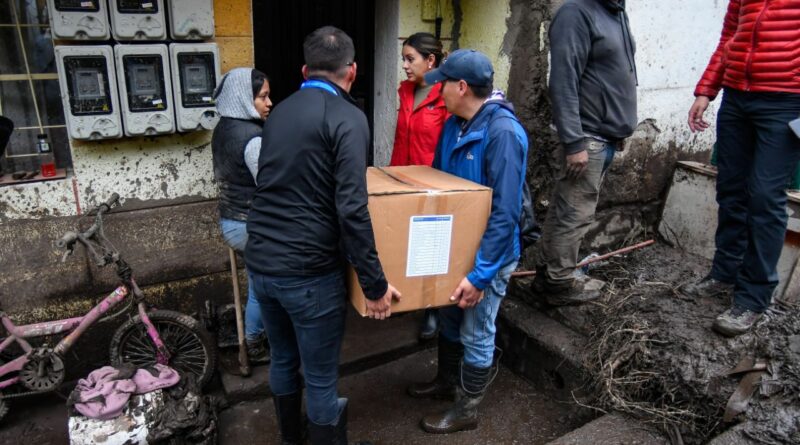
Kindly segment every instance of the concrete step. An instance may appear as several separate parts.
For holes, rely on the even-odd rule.
[[[575,405],[554,400],[503,366],[480,406],[480,421],[478,429],[441,436],[425,433],[418,425],[423,416],[446,408],[449,402],[411,399],[404,391],[410,383],[430,379],[436,371],[436,354],[434,350],[426,350],[341,379],[339,386],[341,395],[349,398],[349,436],[351,440],[369,440],[378,445],[502,445],[522,444],[531,445],[544,444],[580,426],[584,420],[576,411]],[[241,403],[221,413],[219,444],[255,443],[277,444],[277,429],[271,400],[260,400]]]
[[[592,444],[615,445],[669,445],[669,441],[653,428],[646,425],[637,420],[618,413],[604,415],[581,427],[547,444],[548,445],[581,445]]]
[[[421,343],[417,337],[422,315],[422,311],[394,315],[387,320],[378,321],[362,317],[348,306],[345,336],[342,347],[340,371],[341,375],[352,374],[393,360],[435,345],[435,341]],[[231,403],[264,398],[270,396],[268,379],[270,366],[254,366],[250,378],[237,375],[237,349],[228,349],[223,354],[221,370],[221,381],[226,398]]]
[[[587,338],[558,322],[516,297],[512,288],[518,284],[512,282],[509,295],[504,299],[497,320],[497,345],[504,351],[502,361],[510,369],[561,400],[572,402],[575,396],[581,395],[585,389],[582,384],[588,374],[582,363],[583,350]]]

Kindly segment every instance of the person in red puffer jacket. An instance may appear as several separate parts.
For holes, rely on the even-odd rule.
[[[444,56],[441,42],[430,33],[415,33],[403,42],[402,51],[403,68],[408,80],[402,81],[398,90],[399,98],[399,109],[393,150],[390,166],[425,165],[431,166],[433,160],[435,149],[445,121],[449,116],[441,95],[441,84],[427,85],[424,80],[424,74],[439,66]]]
[[[711,271],[704,279],[684,287],[684,293],[694,296],[733,294],[733,305],[715,320],[712,328],[725,336],[735,336],[748,331],[768,308],[778,281],[776,266],[782,250],[787,222],[786,189],[792,174],[800,161],[800,139],[791,132],[788,123],[800,116],[800,0],[730,0],[720,42],[695,90],[696,99],[689,112],[688,125],[692,131],[702,131],[709,127],[702,115],[721,89],[724,93],[717,119],[718,173],[717,179],[718,225],[716,235],[716,250]]]
[[[402,81],[398,90],[399,98],[399,107],[395,138],[390,165],[395,166],[422,165],[430,166],[433,161],[435,150],[445,122],[450,115],[447,111],[441,94],[442,84],[426,85],[424,78],[424,74],[439,66],[444,57],[442,44],[433,34],[421,32],[412,35],[403,42],[402,51],[403,68],[408,80]],[[426,340],[436,336],[438,329],[438,319],[436,309],[427,309],[419,333],[421,339]]]

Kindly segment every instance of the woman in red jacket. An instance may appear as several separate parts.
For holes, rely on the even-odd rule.
[[[422,165],[432,165],[435,148],[448,114],[441,96],[442,83],[427,85],[424,80],[424,74],[438,66],[443,58],[442,43],[430,33],[415,33],[403,42],[402,51],[403,69],[407,76],[407,80],[401,82],[399,89],[399,107],[395,138],[391,161],[391,166]]]
[[[402,81],[398,90],[399,98],[399,107],[395,138],[390,166],[424,165],[431,166],[435,151],[444,123],[449,116],[441,95],[442,83],[427,85],[424,80],[424,74],[439,66],[443,58],[442,44],[433,34],[420,32],[413,34],[403,42],[402,51],[403,68],[408,80]],[[438,329],[438,316],[435,310],[430,309],[426,311],[420,333],[422,339],[434,338]]]
[[[689,126],[692,131],[702,131],[709,127],[702,114],[721,89],[725,91],[717,118],[718,174],[717,179],[718,225],[716,235],[716,250],[711,271],[705,278],[684,288],[685,293],[695,296],[733,294],[733,306],[715,319],[713,328],[725,336],[735,336],[748,331],[768,307],[778,282],[776,266],[782,250],[787,225],[786,190],[790,178],[800,159],[800,139],[788,127],[789,122],[800,117],[800,0],[730,0],[720,42],[695,90],[696,99],[689,112]]]

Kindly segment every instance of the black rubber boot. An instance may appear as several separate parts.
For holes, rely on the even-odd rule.
[[[359,441],[351,443],[348,442],[347,427],[347,404],[345,404],[339,416],[338,422],[334,425],[318,425],[309,421],[308,426],[310,445],[374,445],[370,442],[366,441]]]
[[[268,342],[265,335],[262,335],[255,339],[250,339],[246,340],[246,345],[247,353],[250,363],[255,365],[266,364],[270,363],[270,351]]]
[[[444,412],[424,417],[421,422],[421,427],[427,432],[435,434],[447,434],[459,431],[476,429],[478,425],[478,407],[483,398],[487,388],[497,371],[497,367],[480,368],[461,363],[461,384],[457,387],[456,401],[449,409]]]
[[[302,445],[305,441],[305,420],[301,410],[302,406],[302,390],[298,392],[286,395],[273,397],[274,404],[281,436],[281,445]]]
[[[454,398],[458,381],[459,365],[462,359],[464,352],[463,344],[451,342],[446,340],[440,335],[438,341],[438,367],[437,374],[433,380],[429,382],[411,384],[407,389],[408,395],[415,398],[452,399]]]

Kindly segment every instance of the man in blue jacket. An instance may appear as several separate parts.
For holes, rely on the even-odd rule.
[[[515,115],[511,103],[492,98],[493,70],[491,63],[485,55],[475,50],[462,49],[452,53],[439,68],[426,74],[425,81],[430,84],[443,81],[442,94],[447,110],[454,115],[446,122],[436,150],[433,167],[454,175],[485,185],[493,189],[491,214],[471,271],[453,292],[450,300],[458,304],[440,309],[441,330],[439,338],[439,359],[437,375],[432,382],[412,385],[408,390],[410,396],[421,398],[448,398],[455,395],[455,403],[446,411],[423,418],[421,425],[426,432],[443,434],[477,428],[477,408],[497,370],[494,364],[495,338],[495,320],[511,274],[515,269],[520,255],[519,226],[528,144],[527,135]]]

